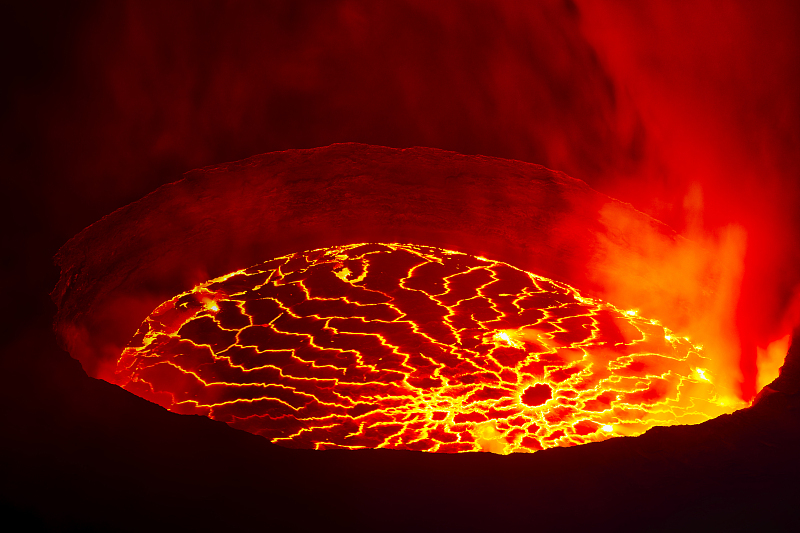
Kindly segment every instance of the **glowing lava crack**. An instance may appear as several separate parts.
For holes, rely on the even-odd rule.
[[[203,414],[292,448],[391,448],[437,452],[490,451],[502,453],[530,451],[602,440],[617,435],[637,435],[656,425],[697,423],[733,409],[719,400],[700,348],[634,311],[621,311],[609,304],[583,297],[573,288],[496,261],[422,246],[395,244],[358,244],[287,255],[207,282],[160,305],[144,322],[117,362],[116,379],[127,389],[176,412]]]

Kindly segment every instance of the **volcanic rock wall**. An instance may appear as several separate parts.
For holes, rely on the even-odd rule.
[[[664,254],[687,243],[669,228],[625,204],[592,190],[584,182],[533,164],[480,156],[467,156],[430,148],[395,149],[357,144],[338,144],[318,149],[277,152],[191,172],[184,179],[165,186],[97,222],[65,244],[56,258],[63,274],[52,295],[59,308],[55,327],[68,351],[81,362],[90,375],[102,378],[143,319],[160,303],[202,281],[287,253],[330,246],[363,242],[398,242],[434,246],[489,257],[575,286],[591,294],[603,296],[606,287],[596,275],[597,258],[615,251],[630,258],[642,255],[638,242],[656,242]],[[603,216],[611,209],[615,217]]]

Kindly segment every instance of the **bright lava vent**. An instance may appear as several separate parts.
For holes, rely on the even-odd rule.
[[[697,423],[734,409],[717,391],[701,348],[672,333],[658,322],[581,295],[571,286],[514,268],[506,263],[429,247],[400,244],[358,244],[308,251],[285,256],[211,280],[158,306],[144,322],[117,362],[116,378],[126,389],[178,413],[203,414],[292,448],[386,448],[440,452],[490,451],[500,453],[525,452],[602,440],[621,435],[637,435],[656,425]]]

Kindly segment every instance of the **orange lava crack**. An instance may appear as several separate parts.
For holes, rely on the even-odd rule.
[[[441,452],[490,451],[500,453],[525,452],[602,440],[619,435],[637,435],[656,425],[697,423],[733,410],[735,406],[720,400],[701,349],[657,323],[600,301],[582,297],[575,288],[496,261],[430,247],[399,244],[359,244],[295,253],[211,280],[160,305],[144,322],[117,362],[116,379],[126,389],[176,412],[202,414],[267,438],[280,445],[299,448],[388,448]]]

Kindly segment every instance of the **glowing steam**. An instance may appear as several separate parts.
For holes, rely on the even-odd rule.
[[[788,351],[791,341],[791,334],[772,342],[765,348],[757,348],[758,371],[757,382],[756,386],[759,391],[778,377],[780,369]]]
[[[619,99],[615,115],[620,134],[638,125],[642,140],[635,167],[592,182],[595,187],[632,204],[677,229],[700,246],[700,252],[679,245],[676,258],[652,251],[653,259],[675,266],[675,276],[663,271],[653,276],[664,281],[677,277],[675,302],[684,297],[686,305],[698,306],[699,317],[685,326],[708,339],[708,349],[719,354],[719,369],[748,401],[774,374],[780,356],[764,356],[769,347],[793,330],[798,318],[787,320],[792,311],[789,296],[800,282],[797,268],[800,237],[796,215],[800,192],[797,177],[800,164],[796,147],[800,139],[798,98],[798,6],[792,3],[700,0],[696,2],[601,2],[578,0],[583,35],[593,45],[606,72],[613,79]],[[627,281],[620,279],[620,292],[628,293]],[[668,312],[663,319],[676,320],[676,312]]]
[[[619,208],[617,204],[609,203],[601,210],[600,221],[606,228],[617,227],[628,228],[627,234],[639,235],[636,242],[615,240],[612,232],[598,232],[598,248],[589,274],[603,287],[603,298],[624,306],[637,306],[645,316],[656,317],[680,336],[684,336],[703,346],[710,361],[709,370],[718,378],[718,384],[732,397],[741,397],[742,374],[739,365],[739,347],[736,312],[746,247],[746,234],[740,226],[729,225],[713,236],[698,235],[698,240],[669,236],[652,225],[650,220]],[[627,313],[633,317],[636,312],[632,310]]]

